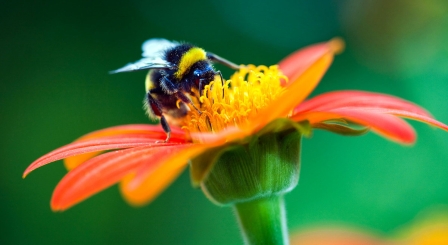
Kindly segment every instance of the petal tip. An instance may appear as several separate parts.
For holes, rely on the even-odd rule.
[[[399,138],[395,138],[393,137],[388,139],[390,139],[404,146],[406,146],[410,147],[414,145],[416,143],[417,139],[417,135],[414,130],[410,135],[402,136],[397,137]]]
[[[63,209],[57,206],[54,206],[50,205],[52,211],[56,213],[56,212],[60,212],[65,211]]]
[[[410,147],[414,145],[416,141],[415,137],[414,139],[404,141],[400,142],[405,146],[409,146]]]
[[[328,44],[330,47],[331,51],[335,54],[339,54],[343,52],[345,48],[345,41],[341,38],[337,37],[332,39],[328,42]]]
[[[53,212],[59,212],[61,210],[59,206],[56,204],[55,205],[53,198],[50,202],[50,207]]]
[[[34,170],[29,167],[26,169],[25,170],[22,175],[22,179],[24,179]]]
[[[50,207],[53,212],[60,212],[64,211],[69,207],[65,207],[59,203],[57,203],[52,199],[50,202]]]

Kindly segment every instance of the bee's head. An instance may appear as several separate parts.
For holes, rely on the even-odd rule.
[[[199,83],[200,80],[206,80],[207,82],[208,83],[213,80],[216,73],[212,67],[210,65],[209,67],[203,68],[199,68],[193,71],[195,82]]]
[[[211,65],[203,67],[199,68],[198,68],[193,71],[193,76],[194,84],[200,92],[202,89],[212,81],[213,81],[216,74],[216,72]]]
[[[200,61],[191,67],[189,71],[183,78],[183,82],[181,82],[182,90],[188,92],[195,89],[201,92],[207,84],[214,80],[216,73],[212,66],[209,62],[205,61]]]

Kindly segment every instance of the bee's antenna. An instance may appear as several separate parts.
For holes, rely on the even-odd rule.
[[[203,90],[204,88],[203,83],[204,79],[200,79],[199,82],[198,91],[199,89],[199,97],[203,96],[202,95]]]
[[[197,112],[201,115],[203,113],[193,104],[195,103],[191,102],[190,103]]]
[[[223,87],[224,87],[224,83],[225,85],[224,80],[222,74],[220,71],[217,71],[217,74],[219,74],[221,80],[222,86]],[[224,97],[224,88],[222,91],[222,97]]]

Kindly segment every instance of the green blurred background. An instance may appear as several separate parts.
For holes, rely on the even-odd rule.
[[[387,93],[399,96],[424,106],[443,122],[448,122],[448,2],[444,0],[345,0],[289,1],[281,0],[266,2],[252,1],[113,1],[68,0],[64,1],[1,1],[0,77],[1,85],[0,211],[1,217],[0,244],[243,244],[231,209],[218,207],[209,202],[199,190],[191,188],[187,171],[154,202],[142,208],[129,207],[121,198],[115,186],[62,213],[53,213],[48,206],[52,190],[66,172],[60,161],[37,170],[22,181],[22,172],[36,158],[90,131],[116,125],[149,122],[142,109],[145,72],[111,75],[106,72],[140,58],[142,41],[154,37],[188,41],[238,63],[274,64],[289,53],[303,46],[340,36],[346,40],[347,50],[338,57],[314,94],[341,89],[356,89]],[[412,122],[418,132],[418,142],[412,147],[398,145],[373,134],[352,138],[316,131],[312,138],[304,140],[300,184],[286,198],[289,228],[295,230],[327,224],[338,224],[364,228],[386,235],[412,220],[420,211],[435,205],[448,205],[448,133],[419,123]],[[232,72],[226,68],[218,66],[227,77]]]

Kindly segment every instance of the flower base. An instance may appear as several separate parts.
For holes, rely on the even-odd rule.
[[[205,181],[202,182],[202,189],[209,199],[218,204],[222,205],[226,205],[250,201],[262,198],[269,198],[273,196],[282,195],[292,190],[298,184],[300,165],[300,151],[301,133],[295,129],[290,129],[282,132],[273,132],[264,134],[258,137],[253,137],[248,144],[233,146],[222,154],[213,167]]]

